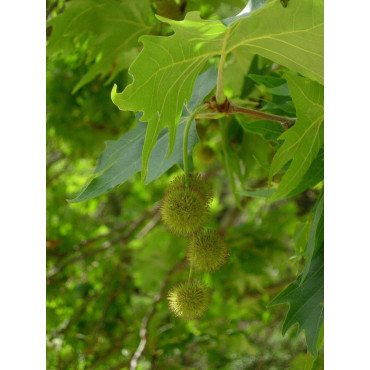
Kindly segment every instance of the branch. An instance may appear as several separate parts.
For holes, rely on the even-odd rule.
[[[149,323],[156,311],[157,306],[159,302],[163,299],[167,286],[172,275],[178,270],[182,268],[185,264],[185,259],[182,259],[168,271],[161,285],[159,294],[155,296],[152,307],[148,314],[143,318],[141,328],[139,334],[140,338],[140,342],[138,347],[131,359],[130,364],[130,370],[136,370],[138,362],[145,348],[148,338],[148,329]]]
[[[277,122],[281,124],[282,124],[283,128],[286,130],[293,126],[296,120],[296,118],[285,117],[254,110],[235,105],[232,103],[230,103],[230,108],[228,113],[230,114],[237,113],[248,115],[253,117],[260,118]]]
[[[205,103],[207,104],[207,109],[216,113],[206,113],[198,114],[196,118],[220,118],[227,115],[232,114],[243,114],[258,118],[264,119],[277,122],[281,124],[286,131],[296,123],[296,118],[275,115],[239,106],[230,101],[226,98],[222,104],[217,103],[216,97],[213,97]]]

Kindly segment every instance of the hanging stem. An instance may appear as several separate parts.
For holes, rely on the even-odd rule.
[[[188,120],[184,131],[183,142],[183,160],[184,166],[185,180],[186,186],[188,186],[189,180],[189,174],[188,153],[188,136],[192,121],[194,120],[198,112],[202,110],[206,109],[207,105],[202,105],[193,111]]]

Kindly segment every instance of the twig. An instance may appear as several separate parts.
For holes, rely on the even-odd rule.
[[[185,259],[182,259],[168,271],[165,277],[162,282],[159,293],[155,296],[152,307],[148,314],[143,318],[141,328],[139,334],[140,338],[140,342],[138,347],[131,359],[130,364],[130,370],[136,370],[138,362],[145,348],[148,338],[148,329],[149,323],[155,313],[158,304],[163,298],[165,294],[167,286],[172,275],[175,272],[183,267],[185,263]]]
[[[238,113],[248,115],[253,117],[260,118],[277,122],[281,124],[286,130],[293,126],[296,120],[296,118],[285,117],[254,110],[235,105],[235,104],[231,103],[230,108],[228,113]]]
[[[239,106],[230,101],[226,98],[222,104],[219,104],[216,99],[216,97],[213,97],[205,103],[207,104],[207,109],[216,113],[206,113],[198,114],[196,118],[219,118],[232,114],[243,114],[258,118],[264,119],[277,122],[281,124],[286,131],[296,123],[296,118],[275,115]]]

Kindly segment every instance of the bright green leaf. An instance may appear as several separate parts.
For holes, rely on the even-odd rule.
[[[316,157],[323,144],[323,126],[324,112],[323,101],[324,97],[323,90],[323,86],[316,83],[305,78],[296,76],[290,73],[286,73],[286,77],[292,97],[297,113],[297,120],[294,126],[281,135],[279,139],[284,140],[284,144],[279,148],[272,161],[270,173],[270,180],[288,161],[292,160],[288,170],[281,181],[277,190],[270,200],[275,200],[286,196],[296,188]]]
[[[306,173],[301,180],[299,184],[287,197],[291,197],[296,195],[304,191],[309,188],[314,186],[324,179],[324,152],[321,148],[317,156],[313,161],[310,167]]]
[[[116,85],[112,92],[112,100],[122,110],[143,111],[143,120],[148,122],[148,128],[144,144],[143,154],[142,177],[145,178],[151,151],[154,147],[159,132],[165,127],[169,126],[170,154],[174,146],[177,126],[184,101],[189,100],[195,80],[210,58],[217,55],[225,55],[239,48],[245,48],[250,52],[259,54],[300,73],[323,81],[323,1],[302,0],[294,3],[287,9],[283,9],[278,0],[272,0],[265,6],[234,21],[227,27],[220,21],[201,20],[198,12],[189,12],[183,21],[175,21],[161,17],[159,19],[171,25],[174,31],[174,35],[167,37],[142,36],[140,40],[143,44],[143,49],[128,70],[133,77],[133,83],[127,86],[122,93],[117,93]]]

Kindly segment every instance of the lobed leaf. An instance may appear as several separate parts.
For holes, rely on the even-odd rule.
[[[309,271],[305,280],[303,282],[303,275],[301,275],[275,298],[270,302],[269,306],[285,303],[289,303],[290,307],[283,326],[283,336],[289,328],[296,323],[300,324],[298,333],[304,329],[309,352],[314,356],[317,356],[317,345],[319,336],[323,321],[324,280],[324,261],[323,248],[320,248],[312,262]]]
[[[104,193],[123,183],[142,169],[142,154],[147,127],[147,123],[138,121],[136,128],[123,135],[118,141],[106,141],[106,148],[99,159],[93,177],[71,202],[78,202],[89,199]],[[175,147],[170,157],[168,159],[169,136],[167,127],[159,135],[150,158],[148,172],[145,183],[147,184],[159,177],[176,163],[182,164],[183,158],[182,150],[183,140],[183,135],[187,121],[192,112],[199,104],[214,88],[216,84],[217,74],[214,67],[210,67],[206,72],[198,76],[193,94],[188,105],[184,107],[175,143]],[[199,140],[196,131],[195,121],[193,121],[189,130],[188,151],[191,154],[193,147]]]
[[[270,183],[273,176],[290,160],[291,163],[279,186],[270,200],[274,200],[285,197],[297,187],[314,160],[323,144],[323,126],[324,112],[323,101],[324,95],[323,86],[305,78],[296,76],[290,73],[285,73],[291,95],[296,108],[297,118],[295,125],[280,136],[278,140],[284,140],[284,142],[275,155],[272,162],[269,177]]]
[[[158,19],[171,25],[175,33],[169,37],[142,36],[140,40],[143,44],[143,50],[130,67],[129,72],[133,78],[132,84],[128,85],[122,93],[117,93],[116,85],[112,92],[112,100],[121,110],[142,111],[144,120],[149,122],[143,150],[142,178],[145,178],[150,155],[160,131],[165,127],[169,127],[170,149],[171,154],[175,143],[176,131],[184,101],[190,99],[195,79],[207,63],[209,59],[217,55],[226,55],[235,50],[244,48],[249,52],[259,54],[293,70],[323,82],[323,0],[302,0],[294,3],[286,9],[282,8],[278,0],[272,0],[262,7],[263,3],[259,1],[255,11],[249,11],[226,22],[205,20],[201,19],[198,12],[189,12],[183,21],[175,21],[157,16]]]

